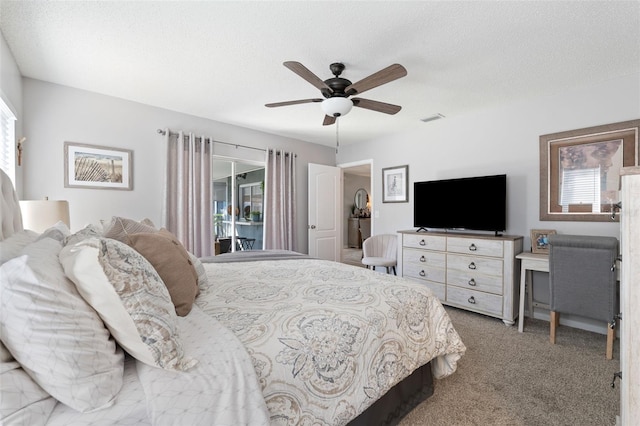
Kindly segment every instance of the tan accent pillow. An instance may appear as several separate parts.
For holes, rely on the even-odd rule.
[[[195,299],[199,292],[197,281],[198,276],[188,253],[182,244],[166,229],[162,228],[159,232],[129,234],[126,242],[149,261],[162,279],[169,292],[177,314],[184,317],[190,312]]]
[[[115,216],[114,215],[109,225],[106,226],[102,236],[105,238],[111,238],[128,244],[127,237],[129,234],[142,233],[148,233],[159,232],[153,225],[152,222],[147,219],[140,222],[131,219]]]

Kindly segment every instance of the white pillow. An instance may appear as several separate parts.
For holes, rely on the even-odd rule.
[[[20,366],[18,362],[13,359],[4,346],[0,342],[0,396],[0,425],[28,425],[45,424],[55,406],[58,402],[39,386]]]
[[[61,243],[51,238],[46,238],[28,245],[19,256],[5,263],[0,269],[0,281],[3,295],[0,299],[0,338],[25,371],[46,391],[60,401],[81,412],[91,411],[111,405],[122,385],[124,353],[117,346],[97,314],[81,297],[72,282],[67,279],[58,259]]]
[[[37,239],[39,233],[29,230],[22,230],[11,235],[11,236],[0,242],[0,265],[13,258],[17,257],[22,249]]]
[[[184,358],[182,346],[178,336],[176,312],[167,289],[152,265],[141,255],[132,248],[121,242],[108,238],[88,238],[72,246],[68,245],[60,252],[60,260],[67,275],[73,281],[84,298],[99,314],[119,344],[135,358],[147,364],[171,370],[186,370],[195,364],[195,360]]]

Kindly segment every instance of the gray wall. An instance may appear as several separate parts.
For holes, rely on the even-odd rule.
[[[297,203],[298,219],[296,241],[298,251],[307,252],[307,171],[309,162],[335,166],[335,152],[333,148],[277,136],[107,96],[32,79],[24,78],[22,82],[24,111],[24,132],[28,138],[23,157],[24,180],[23,199],[40,199],[47,196],[51,199],[67,199],[70,204],[71,228],[77,230],[89,223],[119,215],[137,219],[148,217],[156,223],[161,223],[162,197],[165,168],[164,159],[164,138],[155,132],[159,128],[190,131],[212,137],[216,140],[262,148],[280,149],[297,152]],[[133,150],[133,173],[134,187],[133,191],[64,188],[64,141],[129,149]],[[214,144],[214,153],[232,157],[264,160],[264,152]]]

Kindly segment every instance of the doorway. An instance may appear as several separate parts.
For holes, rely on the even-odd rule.
[[[361,267],[363,235],[366,239],[373,231],[374,211],[375,200],[373,196],[373,183],[372,176],[373,160],[365,160],[339,165],[343,172],[343,201],[342,205],[343,231],[341,262]]]

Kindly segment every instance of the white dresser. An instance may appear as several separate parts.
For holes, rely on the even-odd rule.
[[[401,274],[425,284],[436,294],[443,304],[449,305],[499,318],[509,325],[513,325],[518,315],[519,287],[520,270],[515,256],[522,252],[523,236],[492,236],[473,234],[411,231],[399,231],[401,238],[400,250]]]

